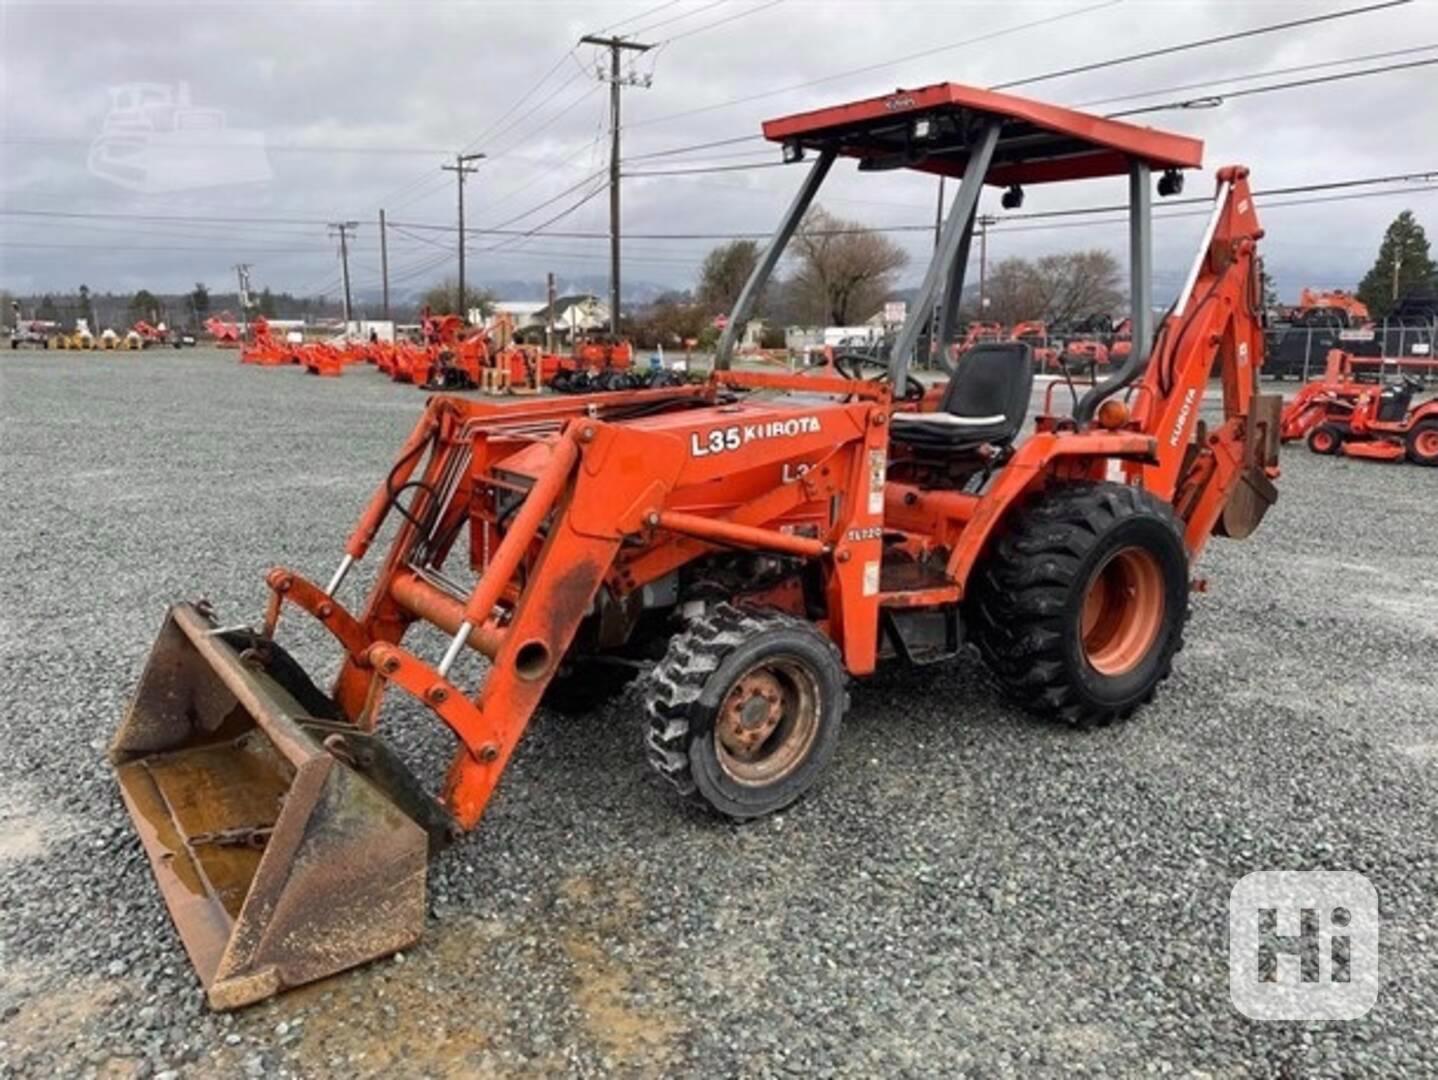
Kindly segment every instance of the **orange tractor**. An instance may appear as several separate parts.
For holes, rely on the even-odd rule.
[[[224,312],[220,315],[211,317],[204,322],[205,329],[211,336],[216,346],[220,348],[240,348],[242,343],[242,337],[239,325],[233,321],[228,312]]]
[[[1151,699],[1181,647],[1194,564],[1212,535],[1246,538],[1275,499],[1278,398],[1260,395],[1259,229],[1245,167],[1223,167],[1202,244],[1176,302],[1154,332],[1150,285],[1152,174],[1199,167],[1200,141],[948,82],[771,121],[763,134],[811,167],[735,305],[706,384],[503,402],[434,394],[351,532],[338,567],[323,585],[283,566],[268,573],[268,603],[259,626],[220,621],[206,603],[171,607],[110,752],[125,799],[176,925],[214,1008],[236,1007],[411,945],[423,930],[426,856],[478,824],[529,721],[544,703],[594,702],[639,677],[648,760],[676,795],[738,820],[780,811],[813,787],[839,742],[849,681],[889,664],[942,662],[973,641],[1017,706],[1077,727],[1125,719]],[[1122,176],[1130,189],[1134,347],[1127,362],[1077,400],[1071,415],[1039,414],[1025,436],[1034,372],[1025,342],[991,342],[969,349],[944,385],[926,389],[909,372],[937,305],[939,345],[951,344],[981,189]],[[855,159],[863,172],[903,167],[961,178],[927,273],[881,368],[849,375],[731,370],[736,335],[834,164]],[[413,698],[454,735],[454,757],[436,799],[383,743],[381,713],[392,694]],[[322,691],[278,641],[281,615],[295,609],[320,622],[343,654],[335,682]],[[356,603],[344,588],[391,516],[398,517]],[[448,643],[428,659],[403,641],[415,622],[439,629]],[[1209,375],[1221,378],[1222,410],[1199,419]]]
[[[1419,465],[1438,466],[1438,397],[1413,405],[1413,396],[1424,388],[1422,381],[1404,372],[1396,384],[1384,385],[1376,381],[1360,381],[1354,373],[1353,356],[1335,348],[1327,354],[1324,378],[1306,384],[1282,410],[1280,435],[1283,442],[1305,438],[1309,449],[1319,455],[1339,455],[1383,461],[1410,461]]]
[[[1047,324],[1041,320],[1030,320],[1016,323],[1009,332],[1008,340],[1027,343],[1030,349],[1036,371],[1047,372],[1059,368],[1060,350],[1050,344]]]
[[[1366,304],[1353,294],[1340,289],[1328,290],[1315,290],[1305,287],[1301,291],[1298,303],[1292,311],[1292,318],[1295,325],[1312,326],[1335,325],[1345,327],[1359,327],[1370,324],[1370,314]]]
[[[250,327],[252,340],[243,346],[241,353],[241,363],[263,366],[280,366],[297,362],[296,348],[283,339],[274,335],[267,320],[262,316],[257,316]]]

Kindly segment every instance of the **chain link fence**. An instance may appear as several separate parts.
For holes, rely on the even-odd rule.
[[[1438,318],[1387,320],[1368,329],[1345,328],[1331,325],[1272,325],[1266,332],[1266,355],[1263,371],[1264,378],[1308,380],[1322,376],[1330,349],[1340,349],[1354,356],[1358,370],[1372,371],[1380,380],[1388,375],[1406,372],[1428,381],[1438,381],[1438,349],[1434,346],[1438,335]]]

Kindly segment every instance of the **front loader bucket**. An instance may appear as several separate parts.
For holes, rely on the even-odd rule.
[[[282,649],[247,634],[219,631],[195,606],[172,607],[149,658],[138,689],[110,750],[125,801],[176,927],[214,1009],[239,1007],[407,947],[420,937],[424,921],[428,827],[443,832],[434,802],[425,800],[398,760],[371,737],[338,719],[333,707]]]

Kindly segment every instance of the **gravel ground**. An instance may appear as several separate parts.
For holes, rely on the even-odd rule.
[[[835,761],[818,789],[782,816],[738,829],[678,808],[643,760],[639,711],[622,702],[591,718],[537,717],[480,829],[432,865],[428,932],[416,950],[230,1016],[208,1014],[102,757],[169,600],[206,594],[225,619],[259,617],[264,569],[280,561],[322,579],[335,563],[344,533],[419,409],[422,395],[361,369],[337,381],[237,366],[232,352],[0,356],[5,562],[0,693],[0,1075],[649,1074],[930,1074],[1433,1075],[1438,1032],[1438,733],[1438,560],[1438,475],[1416,468],[1286,454],[1282,500],[1251,543],[1216,541],[1203,563],[1212,591],[1196,596],[1188,646],[1158,701],[1128,725],[1077,735],[1015,716],[972,661],[858,688]],[[1259,1023],[1242,1018],[1227,998],[1227,895],[1251,869],[1361,869],[1382,900],[1382,996],[1366,1019],[1344,1023]],[[391,740],[434,777],[447,741],[423,712],[387,713]],[[331,651],[295,619],[285,640],[320,675],[334,670]]]

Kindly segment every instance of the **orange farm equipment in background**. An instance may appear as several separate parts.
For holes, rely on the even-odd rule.
[[[1050,345],[1047,324],[1039,319],[1016,323],[1009,333],[1009,340],[1024,343],[1029,346],[1036,370],[1046,372],[1059,369],[1060,350]]]
[[[952,359],[956,359],[970,349],[981,343],[1000,341],[1004,339],[1004,329],[1001,323],[984,321],[970,322],[963,339],[949,346],[948,354]]]
[[[1281,437],[1285,442],[1305,438],[1312,453],[1392,461],[1408,460],[1421,465],[1438,466],[1438,397],[1413,405],[1414,394],[1423,389],[1423,383],[1412,375],[1401,374],[1398,383],[1385,385],[1377,381],[1359,381],[1354,372],[1353,357],[1337,348],[1328,352],[1323,379],[1305,384],[1285,407],[1281,419]]]
[[[1327,290],[1315,290],[1305,287],[1301,291],[1298,303],[1291,313],[1294,325],[1336,325],[1348,327],[1361,327],[1371,323],[1370,314],[1365,303],[1352,294],[1341,289]]]
[[[1201,165],[1198,140],[949,82],[770,121],[763,133],[810,169],[734,306],[706,384],[502,403],[435,393],[359,517],[337,567],[323,584],[283,566],[269,572],[263,620],[252,628],[219,620],[207,604],[172,607],[110,751],[123,794],[176,925],[214,1008],[234,1008],[411,945],[424,929],[426,856],[478,825],[534,712],[545,702],[596,703],[642,674],[648,760],[677,797],[737,820],[780,811],[812,788],[835,751],[850,700],[845,683],[887,666],[946,661],[972,641],[1016,706],[1079,727],[1126,719],[1152,698],[1181,648],[1194,565],[1212,536],[1248,537],[1275,498],[1278,398],[1260,395],[1258,224],[1245,167],[1221,167],[1204,239],[1172,310],[1154,335],[1150,275],[1154,176]],[[925,389],[909,372],[938,307],[940,355],[947,355],[981,188],[1120,177],[1129,190],[1135,347],[1127,363],[1075,401],[1072,413],[1027,419],[1034,375],[1026,342],[976,343],[941,386]],[[859,159],[862,176],[894,164],[961,178],[922,284],[876,378],[730,369],[737,337],[823,182],[839,159]],[[395,694],[411,699],[454,737],[453,759],[435,799],[382,740],[384,704]],[[327,692],[315,684],[277,638],[288,612],[312,617],[334,638],[341,664]],[[381,534],[389,544],[352,600],[344,586]],[[1199,422],[1209,376],[1222,380],[1222,410]],[[418,622],[444,636],[431,656],[406,632]]]
[[[218,316],[213,316],[206,320],[204,324],[205,328],[214,341],[217,347],[224,348],[241,348],[241,333],[239,325],[230,318],[229,313],[225,312]]]
[[[263,316],[258,316],[250,326],[251,340],[241,349],[241,363],[263,366],[277,366],[297,362],[296,348],[281,338],[274,337],[268,322]]]
[[[574,363],[580,367],[598,370],[614,369],[626,370],[633,364],[633,347],[629,341],[608,336],[596,336],[578,339],[574,344],[571,355]]]

